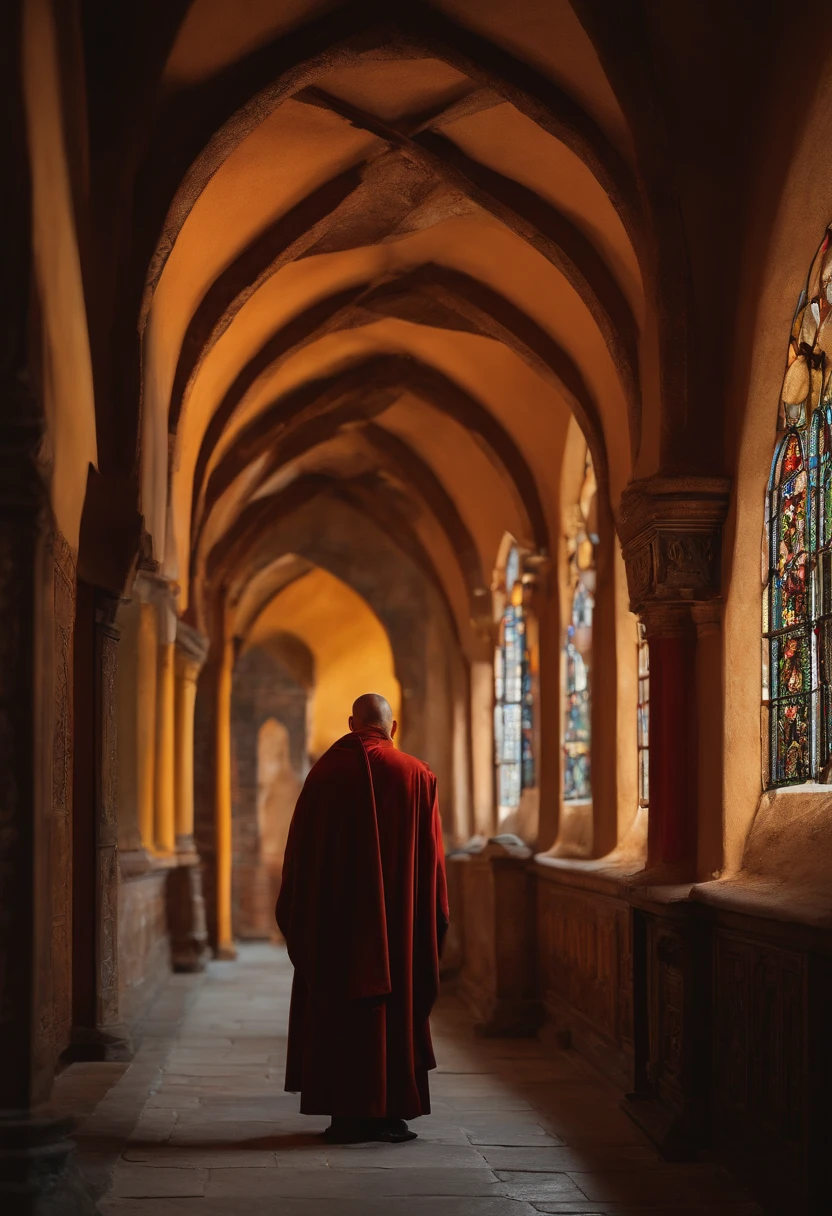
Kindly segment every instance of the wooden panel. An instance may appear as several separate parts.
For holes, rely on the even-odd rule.
[[[760,1134],[795,1144],[803,1138],[806,1093],[805,1056],[806,1008],[805,959],[800,956],[719,932],[715,940],[715,1096],[719,1120],[730,1135],[746,1124],[756,1124]]]
[[[812,1120],[820,1113],[812,1110],[811,1046],[809,1042],[808,955],[771,946],[764,942],[717,930],[714,939],[714,1128],[718,1144],[766,1196],[774,1211],[793,1211],[812,1186],[807,1171]]]
[[[565,1009],[576,1013],[589,1024],[593,1031],[619,1050],[632,1054],[632,946],[629,909],[623,902],[607,896],[563,886],[547,877],[538,881],[538,918],[540,978],[543,1000],[550,1017],[561,1022]]]
[[[464,863],[463,880],[463,900],[464,964],[462,974],[462,997],[479,1018],[487,1019],[487,1011],[496,999],[497,991],[494,893],[492,868],[472,858],[469,863]]]

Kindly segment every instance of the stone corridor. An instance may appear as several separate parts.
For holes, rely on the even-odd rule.
[[[759,1211],[739,1185],[714,1164],[679,1165],[663,1162],[619,1108],[615,1092],[591,1076],[576,1053],[552,1051],[536,1041],[475,1039],[469,1019],[451,996],[443,999],[434,1021],[439,1068],[433,1075],[434,1114],[414,1124],[420,1139],[401,1146],[327,1146],[317,1137],[327,1121],[300,1117],[297,1098],[282,1089],[291,969],[284,952],[265,945],[244,946],[236,963],[213,963],[205,976],[175,976],[153,1006],[132,1064],[77,1064],[58,1078],[57,1099],[66,1109],[86,1110],[77,1133],[82,1168],[99,1192],[102,1216],[365,1216],[528,1216],[537,1212],[619,1216],[755,1216]]]

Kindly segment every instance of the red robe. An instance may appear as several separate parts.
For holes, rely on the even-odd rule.
[[[436,779],[426,764],[398,750],[380,728],[364,728],[337,741],[310,771],[296,807],[288,836],[276,916],[294,967],[285,1090],[301,1093],[301,1113],[315,1115],[413,1118],[430,1112],[427,1070],[435,1067],[428,1020],[439,989],[439,954],[448,923],[448,907]]]

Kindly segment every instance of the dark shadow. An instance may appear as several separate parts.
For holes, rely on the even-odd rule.
[[[154,1141],[129,1141],[124,1147],[125,1154],[137,1151],[150,1152],[161,1155],[168,1151],[172,1153],[179,1153],[193,1150],[219,1152],[224,1151],[265,1151],[319,1149],[327,1143],[320,1132],[294,1132],[293,1133],[275,1134],[251,1139],[228,1141],[178,1141],[174,1144]]]

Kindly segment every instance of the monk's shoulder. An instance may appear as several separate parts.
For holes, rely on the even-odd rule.
[[[414,756],[399,749],[390,749],[388,755],[396,758],[396,762],[403,768],[407,769],[410,773],[418,775],[431,782],[435,782],[436,778],[429,766],[426,762]]]

